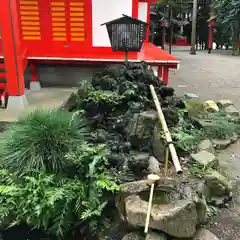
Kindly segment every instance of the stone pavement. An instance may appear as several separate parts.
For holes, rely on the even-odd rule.
[[[206,51],[201,51],[197,52],[197,55],[189,55],[189,48],[183,47],[174,47],[172,54],[180,59],[181,61],[179,70],[172,70],[169,78],[170,85],[174,87],[177,93],[182,94],[189,92],[196,93],[202,100],[211,100],[230,99],[240,111],[240,57],[234,57],[226,51],[221,51],[214,50],[212,54],[209,55]],[[235,182],[237,186],[234,198],[233,206],[229,209],[223,210],[220,216],[209,226],[210,230],[218,236],[220,240],[240,240],[240,193],[240,141],[227,149],[219,153],[218,157],[221,166],[229,177]]]
[[[240,110],[240,57],[235,57],[230,55],[229,51],[223,50],[213,50],[213,54],[209,54],[205,51],[198,51],[196,55],[189,55],[189,47],[173,47],[172,54],[177,57],[181,60],[179,70],[172,70],[170,76],[169,81],[170,85],[174,87],[178,93],[193,92],[197,94],[200,97],[205,100],[210,100],[229,99],[233,101]]]
[[[39,91],[30,91],[26,90],[26,97],[28,101],[29,104],[24,110],[20,111],[13,111],[2,109],[0,109],[0,121],[7,122],[12,122],[17,120],[20,116],[29,112],[35,109],[52,109],[60,107],[64,102],[66,102],[69,97],[72,93],[76,91],[76,88],[66,87],[58,88],[54,87],[56,88],[43,88]]]

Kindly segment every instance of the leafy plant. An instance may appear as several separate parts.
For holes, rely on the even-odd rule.
[[[192,124],[190,120],[186,119],[184,119],[183,114],[182,115],[180,111],[179,113],[179,119],[180,119],[178,123],[175,127],[171,129],[172,136],[174,140],[177,147],[183,151],[187,152],[191,152],[196,151],[200,142],[200,141],[204,139],[203,133]]]
[[[19,177],[5,170],[0,170],[0,180],[1,184],[0,189],[0,204],[1,202],[0,213],[1,225],[4,225],[8,227],[20,224],[21,223],[26,223],[35,228],[40,228],[61,238],[67,230],[68,231],[76,217],[76,213],[73,208],[78,198],[81,198],[81,194],[83,190],[83,185],[80,181],[64,178],[59,178],[54,175],[47,175],[43,173],[36,174],[35,176],[29,176],[25,173]]]
[[[120,103],[124,98],[125,97],[118,94],[118,93],[110,91],[96,90],[97,91],[92,91],[90,92],[85,100],[87,102],[92,102],[97,103],[101,102],[107,104],[112,104],[116,105]]]
[[[213,123],[210,127],[207,127],[203,129],[205,133],[206,136],[211,139],[228,139],[228,138],[233,136],[233,134],[238,132],[238,128],[237,124],[232,121],[225,113],[221,112],[217,112],[215,113],[211,113],[205,117]]]
[[[21,173],[27,172],[34,169],[34,170],[52,173],[57,173],[62,172],[67,161],[65,156],[71,149],[80,144],[84,141],[87,134],[85,126],[84,119],[76,121],[74,115],[70,113],[58,110],[37,110],[22,118],[17,122],[11,125],[1,136],[0,142],[1,164],[6,168]]]
[[[43,172],[39,172],[31,170],[30,174],[24,170],[24,174],[17,175],[7,170],[0,170],[0,204],[1,202],[0,213],[1,224],[7,227],[17,225],[21,223],[26,223],[35,228],[40,228],[45,230],[49,233],[56,235],[59,238],[63,238],[68,231],[79,221],[84,223],[88,226],[89,234],[94,235],[99,224],[102,218],[102,212],[108,202],[110,195],[119,190],[119,186],[115,183],[115,179],[107,172],[107,161],[106,156],[107,152],[104,145],[94,146],[84,144],[79,146],[76,152],[73,151],[66,155],[66,159],[73,164],[77,171],[73,178],[68,178],[57,175],[50,175]]]

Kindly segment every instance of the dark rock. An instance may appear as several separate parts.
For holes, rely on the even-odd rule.
[[[137,174],[143,174],[143,171],[147,170],[149,165],[149,159],[150,155],[149,153],[131,152],[131,153],[128,165],[131,170]]]
[[[108,137],[108,132],[106,130],[102,129],[98,129],[96,133],[96,138],[98,142],[105,143]]]
[[[151,142],[153,155],[162,163],[165,161],[164,158],[165,146],[163,141],[161,131],[160,133],[160,128],[159,124],[156,124],[154,128]]]
[[[163,233],[159,232],[155,232],[151,231],[148,233],[147,234],[145,238],[145,240],[167,240],[167,235]]]
[[[145,149],[149,148],[151,137],[152,137],[153,129],[156,123],[157,118],[156,113],[155,111],[146,111],[148,112],[143,112],[139,114],[134,114],[132,120],[129,124],[126,129],[126,132],[129,140],[134,148],[135,147]]]
[[[111,167],[118,168],[120,166],[124,165],[128,160],[127,156],[123,155],[125,154],[117,153],[110,153],[108,157],[108,160]]]
[[[123,237],[122,240],[144,240],[144,237],[142,236],[138,233],[129,233]]]
[[[164,86],[162,86],[160,90],[160,91],[161,96],[164,100],[166,97],[173,96],[174,92],[174,89],[170,87]]]

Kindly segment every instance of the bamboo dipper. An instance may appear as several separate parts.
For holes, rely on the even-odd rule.
[[[155,183],[156,181],[160,180],[160,177],[159,176],[154,174],[151,174],[147,176],[148,179],[151,184],[150,194],[149,197],[148,208],[146,220],[145,227],[145,231],[143,232],[148,233],[149,224],[151,211],[152,203],[153,196]]]

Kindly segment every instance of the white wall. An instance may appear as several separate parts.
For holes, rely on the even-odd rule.
[[[139,2],[138,7],[138,19],[142,21],[147,22],[148,12],[148,3],[146,2]]]
[[[92,22],[93,26],[92,30],[93,42],[93,46],[96,47],[107,47],[111,46],[110,42],[106,28],[106,26],[101,26],[101,24],[115,19],[123,16],[122,15],[122,14],[129,15],[127,16],[132,16],[132,0],[92,0]]]

